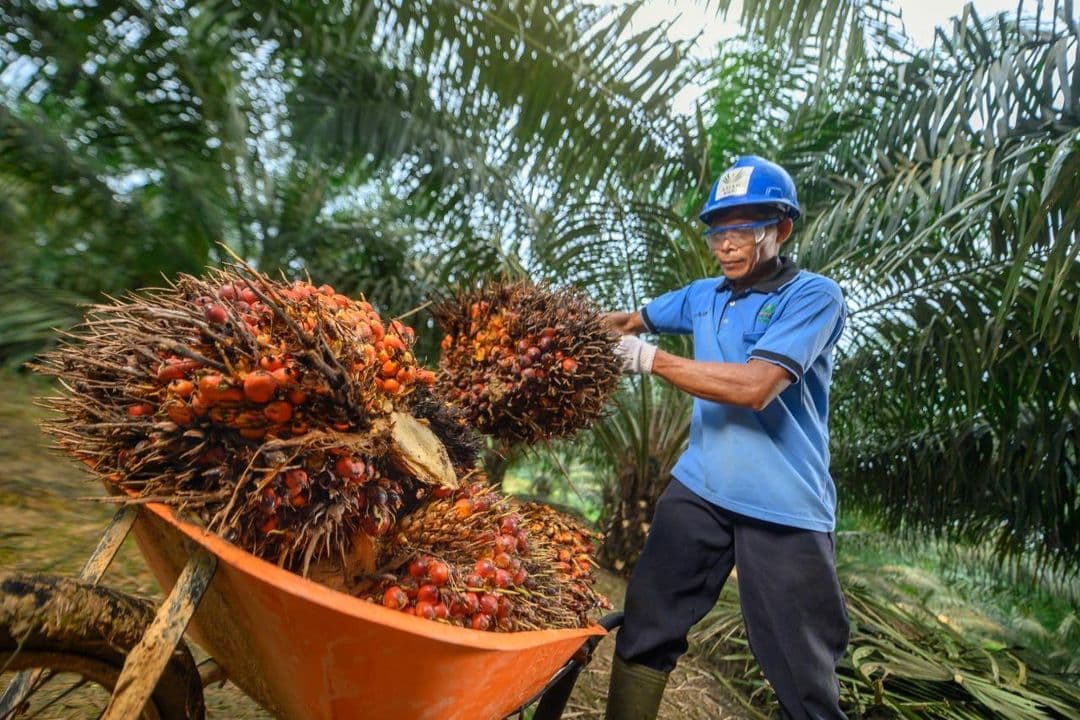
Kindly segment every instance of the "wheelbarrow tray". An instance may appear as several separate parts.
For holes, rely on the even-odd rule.
[[[606,634],[598,625],[582,629],[498,633],[471,630],[411,616],[332,590],[261,560],[197,526],[179,520],[170,507],[151,503],[140,513],[133,529],[140,549],[163,590],[169,593],[188,560],[194,543],[217,557],[217,570],[188,628],[188,634],[224,668],[230,680],[276,717],[291,720],[326,718],[403,718],[484,720],[504,717],[535,695],[590,637]]]

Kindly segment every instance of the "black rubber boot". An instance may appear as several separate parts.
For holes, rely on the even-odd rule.
[[[625,662],[616,654],[613,658],[605,720],[655,720],[668,678],[668,674],[639,664]]]

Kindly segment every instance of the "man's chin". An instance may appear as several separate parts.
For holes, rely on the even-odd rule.
[[[721,264],[721,269],[726,279],[733,281],[739,280],[747,274],[747,267],[745,263],[736,263],[729,265]]]

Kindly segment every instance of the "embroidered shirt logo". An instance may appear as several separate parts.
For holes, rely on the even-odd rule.
[[[776,303],[766,303],[760,310],[757,316],[757,324],[768,324],[776,310]]]

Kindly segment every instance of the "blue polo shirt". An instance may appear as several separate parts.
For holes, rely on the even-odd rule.
[[[695,360],[743,363],[754,357],[785,368],[795,381],[762,411],[695,398],[688,447],[675,466],[671,474],[702,498],[731,511],[774,523],[818,531],[833,531],[835,524],[836,489],[829,472],[828,396],[833,364],[833,350],[844,326],[846,311],[841,290],[831,279],[800,269],[784,258],[774,275],[734,294],[726,279],[706,278],[665,294],[643,307],[640,314],[649,331],[670,334],[692,334]]]

